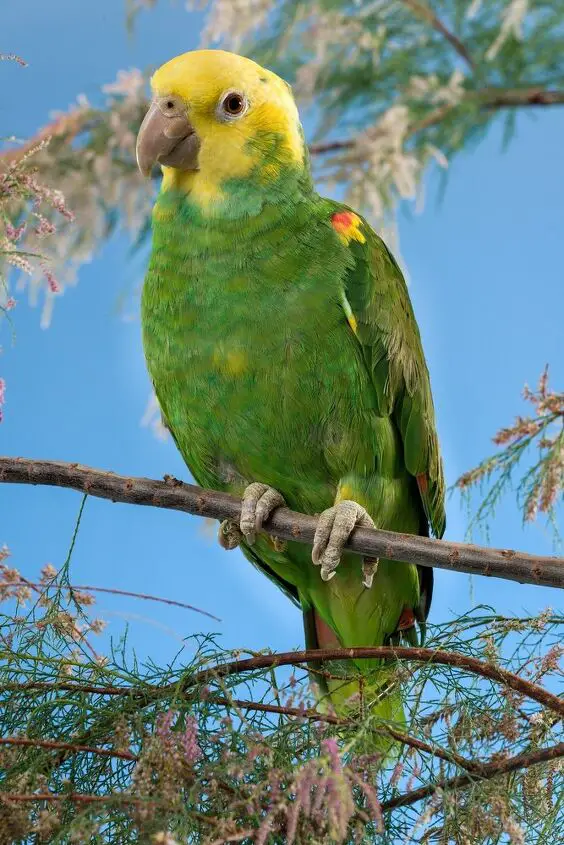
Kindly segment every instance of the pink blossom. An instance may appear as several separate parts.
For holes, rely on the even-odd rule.
[[[62,290],[59,283],[51,271],[45,266],[43,266],[43,273],[48,283],[49,289],[53,294],[58,294]]]
[[[28,63],[24,59],[19,56],[15,54],[4,54],[0,53],[0,61],[13,61],[23,67],[27,67]]]
[[[322,747],[329,757],[330,758],[331,768],[333,772],[341,772],[341,761],[339,755],[339,751],[337,742],[335,738],[331,737],[322,741]]]
[[[198,726],[195,717],[191,716],[187,716],[185,730],[180,736],[180,740],[182,745],[186,762],[192,765],[202,756],[202,752],[197,740],[198,732]]]
[[[55,225],[44,217],[40,215],[39,218],[39,224],[34,230],[37,235],[41,237],[47,236],[55,233],[56,229]]]
[[[171,709],[167,713],[158,715],[156,719],[156,733],[158,737],[166,742],[170,740],[170,736],[171,726],[176,714]]]
[[[20,226],[16,227],[10,222],[6,222],[5,227],[5,233],[7,238],[11,241],[16,242],[21,236],[24,232],[26,228],[26,223],[21,224]]]
[[[0,377],[0,422],[2,422],[3,418],[2,406],[5,404],[5,393],[6,387],[4,379]]]

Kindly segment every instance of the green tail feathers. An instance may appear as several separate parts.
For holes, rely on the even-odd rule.
[[[398,671],[400,665],[396,660],[361,659],[356,660],[329,661],[310,666],[310,673],[317,700],[317,709],[324,713],[332,713],[341,718],[355,720],[360,726],[354,752],[364,754],[379,754],[388,761],[399,753],[400,746],[390,732],[405,732],[406,720],[401,677]],[[336,636],[331,643],[325,634],[326,626],[320,626],[313,609],[309,609],[303,614],[307,648],[322,648],[340,647]],[[402,631],[389,638],[390,643],[420,645],[424,634],[423,624],[418,632],[414,627],[406,631]]]
[[[318,709],[323,712],[332,712],[344,719],[355,719],[361,725],[355,748],[357,754],[381,754],[383,759],[388,760],[399,752],[399,745],[389,730],[404,732],[406,723],[401,686],[396,676],[396,667],[392,665],[371,666],[366,675],[359,673],[359,668],[350,661],[343,661],[338,666],[334,663],[325,663],[322,672],[332,675],[331,679],[317,674],[313,675],[318,701]],[[343,681],[335,676],[343,673]],[[373,665],[377,661],[370,661]]]

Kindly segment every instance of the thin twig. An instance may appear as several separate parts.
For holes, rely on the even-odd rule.
[[[242,501],[226,493],[200,488],[167,476],[164,481],[120,476],[113,473],[68,463],[8,457],[0,457],[0,482],[50,485],[70,488],[99,497],[127,503],[173,509],[213,518],[239,520]],[[360,554],[467,573],[498,577],[520,582],[564,588],[564,559],[556,557],[537,557],[511,550],[499,550],[374,529],[356,529],[345,549]],[[265,534],[312,545],[317,521],[314,517],[279,508],[264,525]]]
[[[162,603],[170,606],[174,606],[190,610],[206,616],[216,621],[221,622],[222,620],[211,613],[186,603],[162,597],[114,588],[109,588],[86,585],[77,585],[73,584],[64,588],[73,591],[87,591],[104,593],[125,596]],[[9,582],[9,587],[14,587],[26,585],[38,590],[38,592],[53,587],[58,587],[57,583],[44,583],[32,582],[24,578],[19,582]]]
[[[404,4],[410,8],[417,17],[428,23],[446,39],[471,69],[474,69],[474,63],[466,47],[460,39],[446,27],[430,8],[416,0],[401,0]]]
[[[74,753],[89,753],[101,756],[118,758],[130,761],[137,761],[138,757],[130,752],[124,751],[122,752],[109,749],[103,749],[95,747],[50,740],[45,740],[23,737],[9,737],[5,738],[0,738],[0,744],[18,746],[26,746],[47,748],[48,749],[67,750]]]
[[[423,118],[412,123],[406,130],[405,139],[412,137],[419,132],[439,123],[444,119],[460,105],[473,101],[478,103],[482,108],[493,111],[498,109],[509,108],[548,106],[564,104],[564,91],[548,90],[538,86],[531,86],[526,88],[507,89],[494,87],[474,90],[467,90],[461,100],[457,103],[448,103],[433,110]],[[354,148],[356,144],[356,138],[351,138],[310,145],[309,150],[311,155],[320,155]]]
[[[114,793],[106,795],[87,794],[71,792],[65,793],[55,793],[49,792],[39,793],[26,793],[4,792],[0,791],[0,804],[45,802],[49,803],[70,802],[81,804],[118,803],[137,806],[153,806],[167,803],[168,799],[164,798],[139,798],[123,793]],[[217,819],[198,812],[191,810],[190,814],[193,818],[210,825],[217,825]]]
[[[100,656],[96,651],[88,639],[75,622],[72,623],[73,638],[78,642],[83,644],[89,649],[95,660],[99,660]],[[16,582],[0,582],[0,587],[8,587],[27,586],[35,592],[40,595],[42,594],[41,585],[33,582],[20,575],[20,581]]]
[[[448,763],[454,763],[469,772],[480,774],[488,764],[480,761],[470,760],[452,751],[448,752],[437,746],[432,745],[412,736],[396,730],[388,726],[383,726],[381,730],[386,732],[398,741],[422,752],[427,753]]]
[[[68,801],[86,804],[95,803],[112,802],[117,803],[122,802],[135,805],[144,805],[159,804],[158,800],[154,798],[143,799],[119,793],[114,793],[107,795],[84,794],[71,792],[67,793],[20,793],[0,792],[0,802],[7,802],[23,803],[39,801],[52,802],[61,802]]]
[[[531,752],[526,752],[507,759],[485,764],[480,771],[457,776],[449,779],[440,780],[398,796],[383,803],[381,811],[385,812],[400,807],[412,804],[432,795],[439,789],[446,791],[458,789],[468,786],[476,780],[483,780],[535,765],[564,757],[564,742],[557,745]]]
[[[228,707],[232,705],[242,709],[284,715],[314,721],[318,721],[341,726],[351,725],[350,720],[344,719],[329,713],[325,714],[311,708],[304,709],[267,704],[260,702],[255,702],[230,698],[221,697],[212,695],[207,700],[218,705]]]

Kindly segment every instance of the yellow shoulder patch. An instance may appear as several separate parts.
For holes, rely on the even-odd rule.
[[[341,294],[341,303],[346,316],[348,322],[351,328],[355,335],[357,334],[357,330],[358,326],[356,318],[352,311],[352,309],[344,292],[344,290]]]

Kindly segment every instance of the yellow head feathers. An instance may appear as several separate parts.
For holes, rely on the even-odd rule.
[[[286,164],[302,165],[305,153],[298,113],[289,85],[275,74],[242,56],[218,50],[201,50],[180,55],[158,68],[151,81],[154,98],[165,118],[167,107],[176,110],[185,106],[188,121],[199,142],[196,166],[184,169],[175,162],[174,153],[163,157],[163,188],[175,187],[187,191],[204,206],[221,197],[221,185],[228,179],[244,177],[262,167],[264,181],[275,179],[278,170]],[[279,139],[274,160],[260,161],[265,152],[264,139],[274,136]]]

